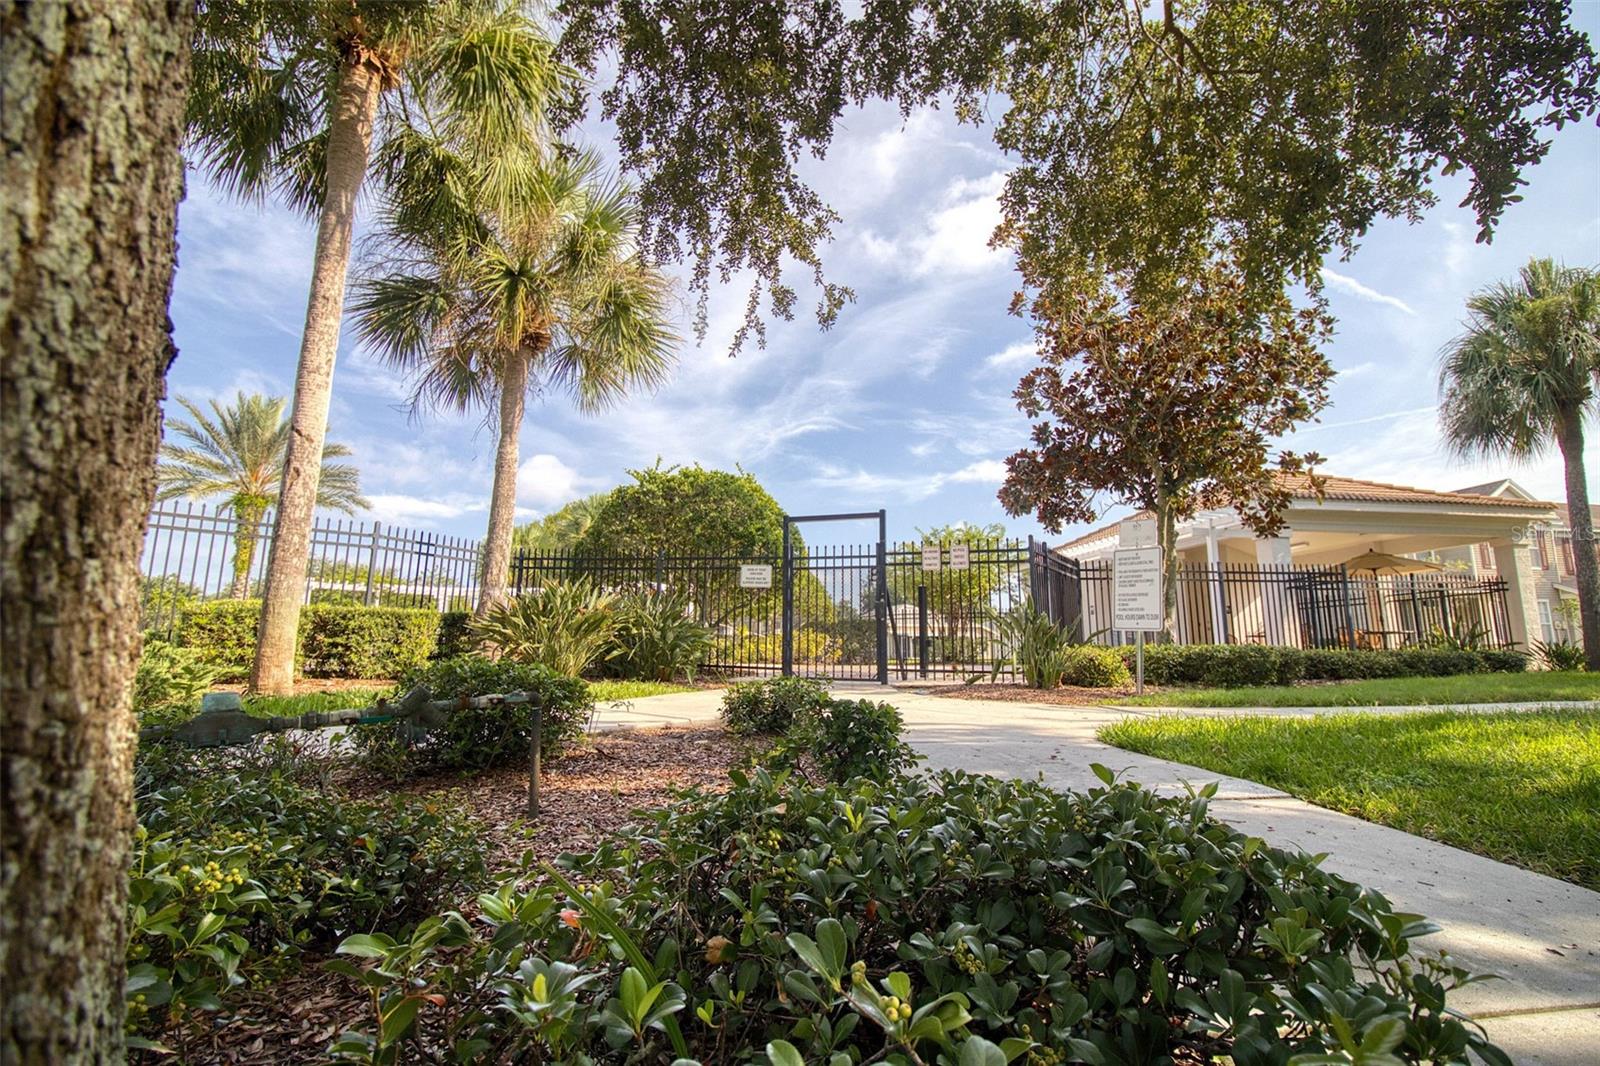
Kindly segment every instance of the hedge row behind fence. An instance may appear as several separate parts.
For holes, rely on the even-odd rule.
[[[335,678],[392,678],[418,668],[436,654],[440,640],[441,616],[436,610],[313,604],[301,609],[296,666],[305,676]],[[240,680],[248,675],[255,649],[261,602],[257,600],[217,600],[196,604],[183,612],[178,633],[179,644],[201,651],[206,663],[219,671],[218,680]]]
[[[1526,669],[1527,657],[1521,652],[1495,649],[1475,650],[1417,648],[1394,650],[1338,649],[1304,649],[1258,645],[1147,645],[1145,651],[1145,677],[1148,682],[1159,685],[1191,684],[1218,687],[1291,684],[1300,680],[1325,681],[1406,677],[1428,677],[1487,672],[1520,672]],[[1125,647],[1120,650],[1130,669],[1134,661],[1135,648]]]

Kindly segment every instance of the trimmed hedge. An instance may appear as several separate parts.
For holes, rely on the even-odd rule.
[[[1396,650],[1342,649],[1302,649],[1252,645],[1187,645],[1163,644],[1145,646],[1145,679],[1152,684],[1233,687],[1291,684],[1300,680],[1327,681],[1426,676],[1430,677],[1489,672],[1522,672],[1527,667],[1527,656],[1520,652],[1496,649],[1474,651],[1437,648],[1412,648]],[[1136,654],[1132,646],[1118,649],[1124,662],[1131,668]]]
[[[1062,656],[1062,684],[1083,687],[1121,687],[1132,684],[1133,679],[1129,669],[1115,649],[1090,645],[1076,645],[1064,649]]]
[[[470,634],[470,625],[473,614],[469,611],[448,611],[440,615],[437,646],[433,654],[434,659],[447,659],[475,652],[482,641]]]
[[[307,676],[341,678],[378,678],[399,676],[428,662],[439,643],[440,614],[426,609],[344,606],[315,603],[302,609],[295,669]],[[219,680],[239,680],[247,676],[253,659],[260,608],[260,600],[216,600],[195,604],[183,612],[177,634],[180,645],[196,650],[205,664],[216,670]]]

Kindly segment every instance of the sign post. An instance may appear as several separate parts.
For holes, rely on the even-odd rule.
[[[1113,588],[1113,629],[1136,632],[1136,693],[1142,696],[1144,688],[1144,645],[1146,632],[1162,629],[1164,622],[1162,587],[1162,551],[1156,546],[1120,547],[1114,553]],[[1124,537],[1124,543],[1131,539],[1137,543],[1147,539],[1142,528],[1132,537]],[[1146,523],[1124,523],[1124,530],[1130,525],[1142,525]]]

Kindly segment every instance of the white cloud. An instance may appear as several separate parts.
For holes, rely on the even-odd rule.
[[[378,494],[369,497],[371,505],[368,513],[373,518],[386,523],[406,524],[419,523],[426,525],[437,521],[457,518],[470,512],[483,510],[486,504],[421,498],[402,494]]]
[[[1004,481],[1007,473],[1007,467],[1003,461],[995,459],[987,459],[974,462],[948,475],[946,479],[951,482],[980,483],[998,485]]]
[[[553,454],[541,453],[529,457],[520,464],[517,475],[517,501],[535,509],[552,509],[580,496],[582,480],[576,471]]]
[[[1031,340],[1012,344],[1000,351],[986,357],[982,363],[986,369],[1006,369],[1025,365],[1037,360],[1037,345]]]
[[[1368,301],[1392,307],[1410,315],[1415,315],[1416,311],[1406,303],[1398,298],[1382,293],[1363,284],[1355,279],[1323,267],[1319,274],[1331,289],[1347,293]]]
[[[918,276],[979,273],[1006,265],[1010,254],[1004,249],[989,247],[989,240],[1002,218],[998,198],[1007,174],[997,170],[981,179],[971,180],[959,178],[946,190],[945,199],[948,205],[929,217],[926,235],[911,238],[909,243],[914,259],[912,270]]]

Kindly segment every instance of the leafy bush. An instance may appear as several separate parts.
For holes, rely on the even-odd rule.
[[[1490,636],[1487,628],[1477,622],[1453,621],[1448,626],[1435,623],[1419,642],[1421,647],[1459,651],[1480,651],[1489,646]]]
[[[828,702],[826,680],[797,677],[780,677],[731,685],[726,691],[721,706],[721,716],[729,731],[743,735],[764,734],[773,735],[786,733],[797,720],[818,710]]]
[[[311,604],[301,611],[296,669],[316,677],[374,678],[394,677],[428,660],[438,643],[439,613],[422,609]],[[206,664],[216,669],[220,680],[240,680],[247,676],[254,656],[260,608],[260,600],[213,600],[194,604],[182,614],[178,643],[197,652]]]
[[[616,612],[617,596],[598,587],[586,576],[568,580],[548,579],[531,593],[495,608],[469,625],[471,635],[497,648],[504,656],[524,662],[543,664],[558,673],[575,679],[610,651],[617,622]]]
[[[472,636],[470,629],[472,615],[470,611],[447,611],[440,615],[437,645],[433,653],[432,658],[444,659],[476,652],[479,641]]]
[[[866,700],[842,700],[829,698],[796,714],[778,751],[779,761],[804,763],[809,760],[826,779],[842,784],[859,776],[882,782],[913,764],[915,757],[911,749],[899,739],[904,720],[891,704]]]
[[[1467,1062],[1469,1047],[1495,1064],[1508,1062],[1473,1024],[1447,1011],[1448,993],[1468,977],[1442,960],[1410,956],[1412,941],[1435,927],[1318,867],[1314,858],[1284,853],[1207,819],[1207,795],[1168,799],[1128,784],[1064,794],[1030,783],[959,774],[811,787],[793,776],[756,771],[722,795],[691,794],[632,836],[562,860],[568,870],[525,892],[516,879],[477,899],[478,929],[454,912],[419,927],[414,938],[352,937],[336,969],[368,984],[383,1024],[341,1037],[333,1052],[364,1061],[396,1061],[430,1051],[455,1061],[698,1061],[844,1064],[875,1061],[939,1064],[1197,1062],[1229,1055],[1240,1066],[1309,1062]]]
[[[721,665],[773,665],[781,663],[783,658],[782,632],[754,634],[742,629],[737,636],[721,636],[713,640],[710,660]],[[817,628],[801,627],[793,632],[793,661],[811,664],[830,664],[839,662],[845,645]]]
[[[140,577],[139,588],[140,623],[142,631],[156,630],[168,631],[172,623],[201,598],[201,590],[172,575],[158,577]]]
[[[1062,684],[1083,687],[1123,687],[1131,684],[1133,679],[1129,669],[1115,649],[1088,645],[1079,645],[1066,648],[1062,654]]]
[[[1076,642],[1068,632],[1055,624],[1048,616],[1029,603],[1009,612],[995,615],[995,624],[1004,654],[996,659],[990,679],[997,677],[1004,668],[1009,667],[1020,673],[1029,688],[1052,689],[1058,686],[1067,667],[1067,653]]]
[[[691,600],[687,593],[679,590],[661,591],[646,589],[628,593],[618,602],[613,651],[605,658],[607,672],[623,678],[662,681],[670,681],[681,675],[690,680],[705,661],[711,645],[711,631],[694,618]]]
[[[1445,676],[1466,673],[1523,671],[1527,658],[1519,652],[1501,649],[1467,650],[1444,648],[1410,648],[1395,650],[1342,649],[1301,649],[1254,645],[1194,645],[1162,644],[1146,646],[1146,680],[1156,685],[1200,685],[1219,687],[1291,684],[1302,679],[1324,681],[1423,676]],[[1126,663],[1133,664],[1135,650],[1131,646],[1118,649]]]
[[[277,769],[273,755],[258,759],[249,752],[192,752],[161,745],[151,756],[160,766],[139,774],[138,825],[130,877],[128,970],[129,1025],[140,1030],[158,1029],[168,1014],[220,1009],[222,997],[255,965],[305,948],[326,949],[352,933],[383,927],[402,933],[459,894],[482,884],[486,876],[477,826],[465,812],[444,800],[393,797],[378,803],[355,801],[299,783]]]
[[[133,692],[133,708],[143,725],[163,724],[167,720],[183,720],[197,710],[200,700],[216,679],[218,671],[207,664],[195,650],[176,646],[157,639],[146,639],[136,671]]]
[[[306,675],[316,677],[357,678],[386,678],[399,676],[427,662],[437,646],[440,615],[435,611],[407,608],[312,605],[303,610],[300,631],[300,649]]]
[[[593,705],[587,685],[579,679],[562,676],[543,665],[505,660],[493,661],[476,655],[435,661],[408,673],[396,689],[397,696],[418,684],[426,685],[434,699],[445,699],[527,691],[535,695],[537,702],[450,711],[445,726],[430,730],[418,739],[409,739],[399,724],[373,724],[352,729],[351,741],[367,765],[395,777],[431,770],[474,770],[526,762],[529,756],[534,710],[541,710],[541,753],[548,758],[558,757],[563,747],[581,736]]]
[[[1544,669],[1556,671],[1583,671],[1586,666],[1585,652],[1581,645],[1568,641],[1550,641],[1536,640],[1533,644],[1533,653],[1535,658]]]

